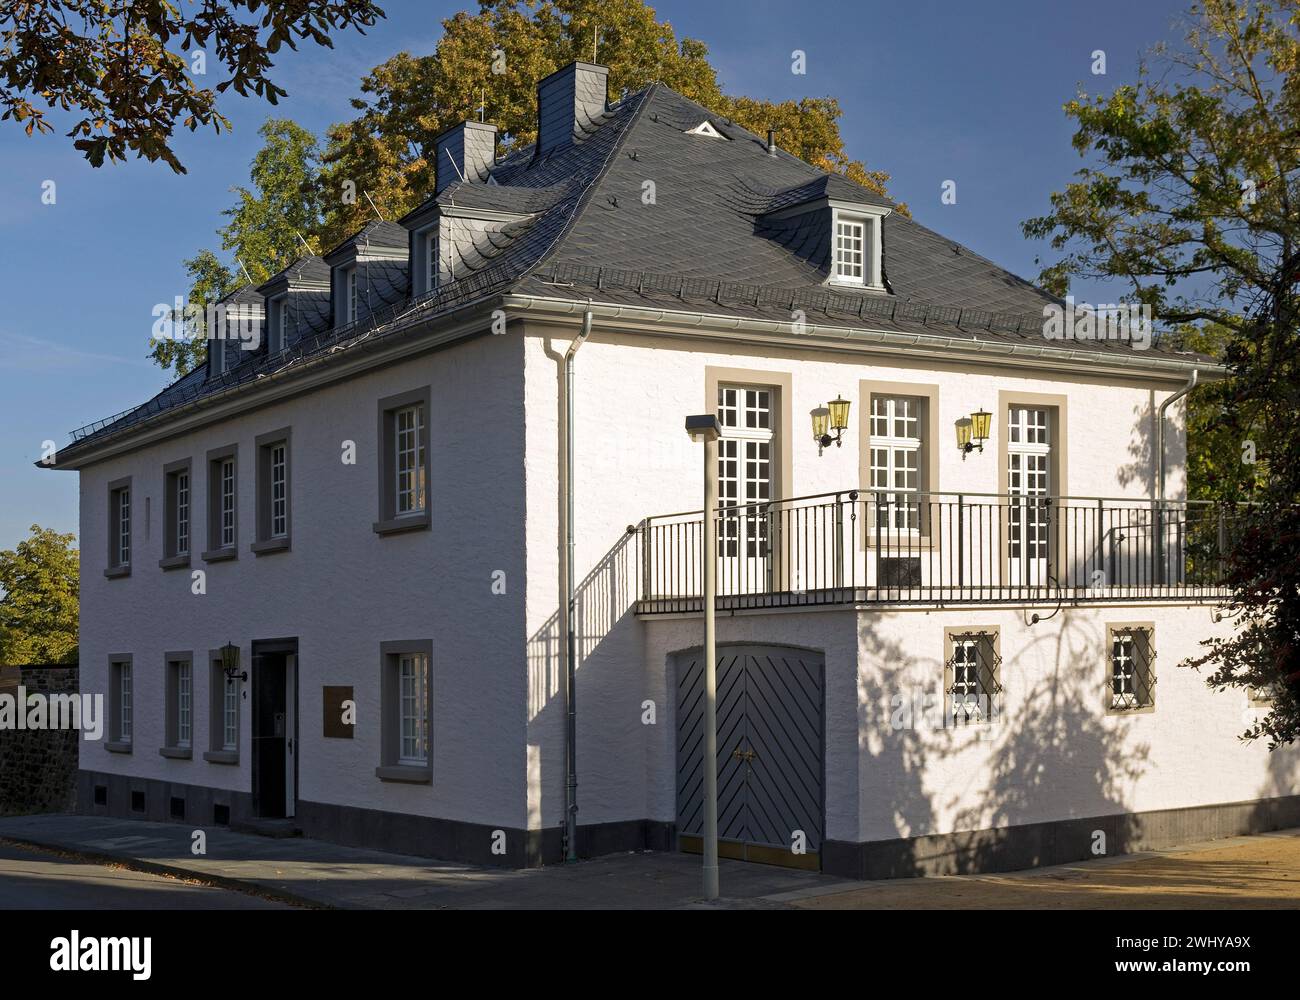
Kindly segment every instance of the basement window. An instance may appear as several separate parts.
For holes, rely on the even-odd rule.
[[[947,630],[948,657],[945,666],[945,716],[947,723],[956,726],[995,722],[1000,715],[1002,692],[998,632],[995,627],[967,630]]]
[[[1112,625],[1107,628],[1110,648],[1109,662],[1108,707],[1111,712],[1128,712],[1154,709],[1154,628],[1149,624]]]

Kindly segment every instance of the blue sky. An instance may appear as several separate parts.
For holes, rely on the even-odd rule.
[[[890,191],[921,221],[1028,278],[1037,273],[1035,257],[1051,251],[1022,239],[1018,224],[1046,208],[1048,198],[1080,166],[1061,107],[1081,86],[1099,92],[1132,80],[1140,54],[1167,37],[1186,0],[1001,0],[980,5],[961,0],[835,3],[777,0],[662,0],[654,8],[682,34],[705,41],[726,92],[776,100],[833,94],[843,106],[842,132],[850,155],[893,175]],[[235,184],[245,183],[260,124],[269,115],[289,117],[316,131],[350,116],[360,75],[398,51],[432,52],[443,19],[472,1],[379,0],[390,16],[366,36],[342,35],[333,51],[314,47],[282,52],[274,77],[290,94],[277,108],[231,95],[220,106],[235,128],[229,133],[181,134],[175,147],[190,173],[176,176],[164,165],[137,161],[92,169],[61,135],[29,138],[10,122],[0,123],[0,454],[0,548],[11,548],[34,522],[66,532],[77,529],[77,476],[34,469],[44,439],[65,443],[70,429],[135,405],[162,388],[165,375],[145,358],[154,305],[186,292],[182,259],[218,243],[214,234]],[[790,73],[793,49],[807,52],[806,76]],[[957,181],[957,203],[941,204],[941,184]],[[1106,51],[1106,76],[1091,74],[1092,53]],[[55,205],[40,201],[46,179],[57,183]]]

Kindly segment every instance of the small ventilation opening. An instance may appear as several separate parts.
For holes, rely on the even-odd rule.
[[[107,805],[107,786],[96,784],[93,790],[93,803],[96,805]]]
[[[185,819],[185,798],[173,796],[170,799],[170,814],[173,819]]]
[[[221,804],[214,804],[213,811],[213,815],[214,823],[218,825],[229,825],[229,806]]]
[[[146,807],[146,801],[145,792],[140,790],[133,790],[131,794],[131,810],[137,812],[144,812]]]

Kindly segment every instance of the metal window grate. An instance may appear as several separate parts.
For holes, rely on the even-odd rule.
[[[1002,691],[1000,680],[1001,659],[996,652],[995,633],[978,631],[950,635],[951,654],[946,664],[947,695],[949,707],[948,716],[955,725],[995,721],[1000,711],[999,697]]]
[[[1146,627],[1125,627],[1111,630],[1110,683],[1111,707],[1118,710],[1134,710],[1152,706],[1154,702],[1154,653],[1151,629]]]

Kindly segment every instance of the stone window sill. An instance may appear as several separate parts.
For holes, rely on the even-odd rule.
[[[250,547],[250,551],[259,556],[278,552],[290,550],[290,537],[285,537],[262,540],[252,543]]]
[[[232,546],[230,547],[205,551],[201,554],[201,558],[208,563],[237,559],[238,555],[237,547]]]
[[[167,758],[176,759],[192,759],[192,748],[186,747],[163,747],[159,749],[160,755]]]
[[[221,750],[219,751],[206,751],[203,755],[203,759],[210,763],[230,765],[237,765],[239,761],[239,755],[237,751],[229,751]]]
[[[382,521],[374,522],[372,526],[375,533],[380,535],[393,534],[411,531],[429,529],[431,522],[430,516],[427,511],[421,514],[390,518]]]
[[[130,575],[131,570],[129,565],[107,567],[104,571],[104,576],[109,579],[125,577]]]
[[[132,743],[128,741],[118,741],[110,740],[105,742],[105,747],[109,752],[123,754],[131,754],[133,751]]]
[[[376,767],[375,772],[377,777],[384,781],[427,784],[431,783],[432,776],[430,767],[422,767],[411,765],[388,765]]]
[[[190,565],[190,557],[188,553],[160,559],[158,564],[161,569],[165,570],[169,570],[181,568],[188,568]]]

